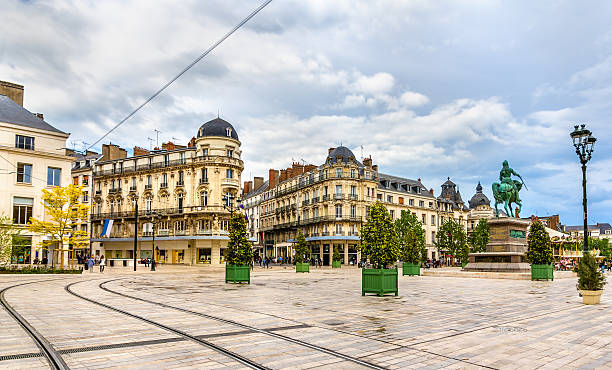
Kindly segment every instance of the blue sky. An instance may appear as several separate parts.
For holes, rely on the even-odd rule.
[[[491,199],[490,183],[496,180],[504,158],[522,175],[530,190],[522,192],[524,216],[559,213],[564,224],[581,224],[581,171],[568,134],[574,123],[585,122],[599,140],[589,167],[589,222],[611,222],[612,201],[612,146],[610,142],[612,83],[612,2],[539,1],[274,1],[260,14],[106,140],[130,148],[136,145],[147,147],[159,128],[161,141],[187,142],[202,124],[218,114],[235,125],[243,145],[244,180],[257,175],[267,176],[267,169],[290,166],[292,159],[321,164],[329,148],[343,143],[361,157],[361,145],[385,173],[421,180],[437,194],[448,175],[457,184],[466,203],[480,180]],[[67,1],[23,2],[7,0],[0,15],[0,79],[25,85],[25,108],[44,113],[47,121],[72,134],[70,144],[78,148],[93,142],[255,8],[257,1],[143,1],[103,2]]]

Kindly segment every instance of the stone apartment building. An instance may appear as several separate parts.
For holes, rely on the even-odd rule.
[[[319,166],[293,163],[292,167],[279,171],[273,169],[269,171],[268,189],[260,193],[260,230],[264,244],[263,253],[268,256],[291,256],[293,243],[299,230],[303,232],[312,249],[312,254],[320,257],[326,265],[330,265],[334,248],[338,248],[344,264],[355,263],[361,258],[358,250],[360,229],[364,222],[370,205],[381,200],[394,219],[400,218],[402,209],[413,213],[422,221],[426,234],[426,242],[429,258],[437,258],[437,251],[433,244],[438,227],[445,217],[453,217],[467,227],[467,210],[455,195],[450,199],[437,199],[419,180],[413,180],[380,173],[369,157],[360,163],[349,148],[341,146],[337,148],[330,148],[325,163]],[[247,202],[251,196],[248,192],[244,197]]]
[[[13,248],[12,262],[18,264],[30,264],[36,259],[42,261],[45,257],[50,265],[58,263],[60,254],[57,247],[45,249],[40,246],[41,240],[48,240],[49,236],[33,234],[27,231],[26,225],[31,217],[48,220],[42,204],[42,190],[58,186],[64,186],[71,182],[70,171],[74,157],[66,155],[66,141],[70,134],[61,131],[46,122],[42,114],[31,113],[23,107],[24,87],[13,83],[0,81],[0,174],[2,184],[0,188],[0,212],[12,218],[13,223],[23,228],[21,246]],[[67,263],[69,253],[64,253],[64,262]]]
[[[93,175],[94,187],[92,216],[94,249],[99,247],[109,260],[124,261],[128,265],[133,257],[133,239],[135,223],[135,209],[137,203],[139,219],[136,228],[139,238],[136,258],[152,257],[152,238],[155,231],[155,258],[162,263],[189,264],[220,264],[224,262],[223,249],[227,247],[230,209],[235,210],[237,198],[240,194],[240,179],[244,166],[241,157],[241,143],[233,126],[223,119],[217,118],[202,125],[188,146],[183,147],[168,143],[158,150],[149,151],[135,147],[133,157],[128,157],[116,147],[108,148],[108,154],[95,164]],[[108,237],[102,234],[105,223],[110,231]]]

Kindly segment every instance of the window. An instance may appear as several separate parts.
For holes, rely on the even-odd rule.
[[[409,205],[412,206],[414,205],[414,200],[413,199],[409,199]]]
[[[233,170],[231,169],[226,169],[226,178],[230,179],[233,178]]]
[[[352,205],[350,211],[351,217],[354,218],[356,217],[356,206],[354,205]]]
[[[424,201],[420,200],[419,203],[419,207],[424,207]]]
[[[13,197],[13,223],[22,225],[27,224],[32,216],[33,202],[33,198]]]
[[[338,235],[342,235],[342,224],[335,224],[335,234]]]
[[[89,177],[88,175],[84,175],[83,177],[82,184],[86,186],[88,185],[89,181]]]
[[[77,185],[79,185],[79,181],[78,176],[77,177],[73,177],[73,185],[79,186]]]
[[[136,188],[136,177],[133,177],[132,179],[132,183],[131,187],[133,188],[134,191]]]
[[[169,155],[167,154],[165,155],[164,156],[164,166],[168,166],[170,161],[169,160]]]
[[[431,225],[435,226],[435,215],[431,215]]]
[[[111,190],[115,191],[114,190],[116,189],[115,184],[115,180],[113,180],[115,179],[111,180]]]
[[[431,238],[432,238],[431,242],[433,243],[435,242],[435,238],[436,234],[435,231],[432,231],[431,234]]]
[[[328,195],[328,188],[326,185],[323,190],[324,190],[323,193],[323,194],[326,198]]]
[[[34,137],[25,136],[21,135],[16,135],[15,143],[15,147],[23,149],[34,150]]]
[[[17,170],[17,182],[20,183],[27,183],[31,184],[31,179],[32,165],[30,164],[18,163]]]
[[[422,224],[424,224],[425,226],[426,222],[426,214],[422,214]]]
[[[167,182],[168,176],[167,178],[167,173],[163,173],[162,176],[162,182],[161,187],[167,187]]]
[[[88,191],[84,191],[83,194],[83,202],[86,203],[88,202]]]
[[[336,218],[342,218],[342,205],[337,205],[335,206]]]
[[[201,192],[200,193],[200,205],[202,206],[206,206],[207,204],[207,191],[203,191]]]
[[[351,185],[350,189],[350,193],[352,197],[356,197],[356,187],[355,185]]]
[[[225,231],[229,230],[229,220],[221,220],[220,223],[220,229]]]
[[[145,201],[146,210],[149,211],[151,211],[152,207],[152,199],[150,198],[146,198]]]
[[[178,176],[178,184],[181,185],[183,184],[184,180],[184,173],[183,171],[179,171]]]
[[[175,230],[178,231],[184,231],[185,229],[185,220],[177,220],[179,221],[175,221]]]
[[[351,178],[355,178],[356,174],[356,173],[355,169],[351,169],[350,174]]]
[[[178,200],[177,198],[178,203],[178,207],[179,213],[182,213],[183,209],[184,194],[183,193],[179,193],[178,196]]]
[[[180,164],[184,164],[186,163],[185,154],[184,152],[180,152],[179,155],[179,160]]]
[[[336,185],[336,189],[335,194],[340,195],[342,194],[342,185]]]
[[[61,169],[58,168],[48,167],[47,180],[47,185],[50,186],[60,186]]]
[[[147,185],[150,187],[152,184],[152,177],[153,176],[149,175],[147,177]]]
[[[226,152],[227,157],[233,157],[233,151],[232,149],[228,149]]]
[[[209,155],[209,151],[208,148],[203,148],[202,151],[202,156],[207,156]]]
[[[388,195],[387,198],[387,202],[389,203],[393,203],[393,196]]]
[[[389,210],[389,213],[392,220],[394,219],[394,210]]]
[[[122,184],[122,179],[118,179],[117,182],[118,183],[117,188],[119,190],[121,190]]]
[[[227,129],[226,127],[226,136],[231,137],[232,133],[232,129],[228,127]]]

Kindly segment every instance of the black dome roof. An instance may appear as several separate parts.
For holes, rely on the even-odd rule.
[[[239,140],[238,136],[236,131],[230,123],[220,118],[216,118],[203,124],[198,131],[197,138],[204,137],[213,136],[224,137],[230,137],[236,140]],[[228,136],[228,128],[232,129],[231,130],[230,136]]]
[[[351,159],[357,163],[360,164],[357,160],[353,152],[348,148],[343,146],[336,147],[338,148],[333,149],[331,153],[329,153],[328,157],[327,155],[326,162],[330,162],[331,161],[333,163],[337,162],[337,158],[341,156],[341,161],[345,163],[349,163]]]
[[[478,206],[482,205],[486,205],[490,206],[490,201],[486,195],[482,192],[482,187],[480,183],[481,182],[479,182],[476,188],[476,194],[470,199],[469,204],[469,208],[472,209],[476,208]]]

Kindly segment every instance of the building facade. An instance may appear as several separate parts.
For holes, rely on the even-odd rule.
[[[241,157],[240,141],[234,127],[224,119],[217,118],[202,125],[194,138],[187,147],[167,146],[163,149],[151,151],[135,149],[133,157],[97,161],[93,174],[94,188],[92,218],[94,241],[108,260],[124,261],[127,265],[135,257],[139,259],[151,257],[155,252],[155,259],[161,263],[184,264],[224,264],[223,250],[227,245],[230,213],[237,210],[236,201],[240,193],[240,178],[244,167]],[[133,239],[135,231],[139,236],[135,256]],[[138,208],[138,224],[135,223],[136,208]],[[151,245],[155,235],[155,246]]]
[[[71,180],[70,173],[73,157],[66,155],[66,140],[70,135],[57,129],[44,121],[42,114],[34,114],[23,108],[23,86],[0,81],[0,134],[0,154],[2,185],[0,189],[0,211],[11,218],[15,224],[22,228],[20,247],[14,247],[11,262],[19,264],[30,264],[36,261],[47,261],[50,265],[59,262],[60,251],[56,247],[42,248],[40,244],[43,240],[48,240],[49,236],[33,234],[27,231],[30,216],[40,220],[49,220],[42,203],[42,190],[69,184]],[[67,263],[68,253],[63,253],[65,263]]]
[[[263,199],[263,192],[267,189],[269,185],[268,181],[264,181],[263,177],[254,177],[253,181],[244,182],[242,203],[247,220],[247,230],[249,241],[251,242],[256,255],[263,256],[263,251],[264,247],[263,240],[263,235],[260,228],[260,206]]]
[[[303,232],[314,256],[318,256],[325,265],[330,265],[334,249],[338,249],[344,264],[355,264],[361,257],[358,247],[360,242],[360,231],[371,205],[377,201],[382,202],[394,220],[400,218],[402,211],[412,212],[422,222],[426,237],[426,244],[429,258],[439,258],[434,244],[438,227],[446,218],[454,218],[466,228],[468,211],[454,194],[451,200],[437,198],[419,180],[413,180],[380,173],[370,158],[365,158],[361,164],[348,148],[341,146],[337,148],[330,148],[325,162],[319,166],[295,163],[289,168],[279,171],[273,169],[269,171],[268,187],[261,195],[259,223],[264,242],[263,253],[267,256],[289,257],[293,255],[292,247],[298,232]],[[250,199],[247,193],[245,200]]]

